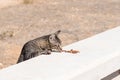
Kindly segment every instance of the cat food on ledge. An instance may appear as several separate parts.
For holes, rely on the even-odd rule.
[[[81,51],[70,49],[72,50],[62,50],[62,52],[65,52],[75,54],[80,52]]]

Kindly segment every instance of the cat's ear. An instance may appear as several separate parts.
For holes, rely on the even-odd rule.
[[[57,35],[62,31],[60,30],[59,30],[54,33],[56,35]]]
[[[52,34],[49,36],[49,40],[50,42],[55,40],[55,34]]]
[[[56,31],[55,33],[51,34],[50,33],[49,39],[50,43],[55,44],[55,45],[62,42],[60,40],[58,37],[58,34],[62,31],[60,30]]]

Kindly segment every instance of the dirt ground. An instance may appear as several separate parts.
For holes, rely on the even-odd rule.
[[[35,1],[30,3],[26,3],[18,5],[8,7],[0,9],[0,69],[16,64],[16,62],[21,51],[21,49],[25,42],[29,41],[30,40],[47,34],[52,33],[58,30],[62,30],[60,37],[62,41],[62,46],[64,46],[72,43],[86,38],[92,36],[96,34],[115,27],[120,25],[120,0],[39,0],[39,2]]]

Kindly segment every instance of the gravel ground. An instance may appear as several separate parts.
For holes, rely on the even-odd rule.
[[[51,33],[52,33],[58,30],[62,30],[60,37],[62,40],[62,46],[64,46],[72,43],[86,38],[92,36],[96,34],[115,27],[120,25],[120,0],[43,0],[45,1],[41,0],[39,2],[35,1],[33,3],[27,4],[22,4],[8,7],[0,9],[0,67],[1,69],[9,66],[15,64],[17,60],[21,50],[23,44],[29,40]]]

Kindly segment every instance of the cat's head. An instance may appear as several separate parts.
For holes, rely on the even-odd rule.
[[[61,41],[59,37],[57,36],[60,34],[61,30],[57,30],[59,31],[54,32],[56,33],[50,34],[49,39],[50,44],[51,44],[53,49],[57,49],[58,50],[59,49],[60,51],[61,47],[60,47],[62,42]]]

